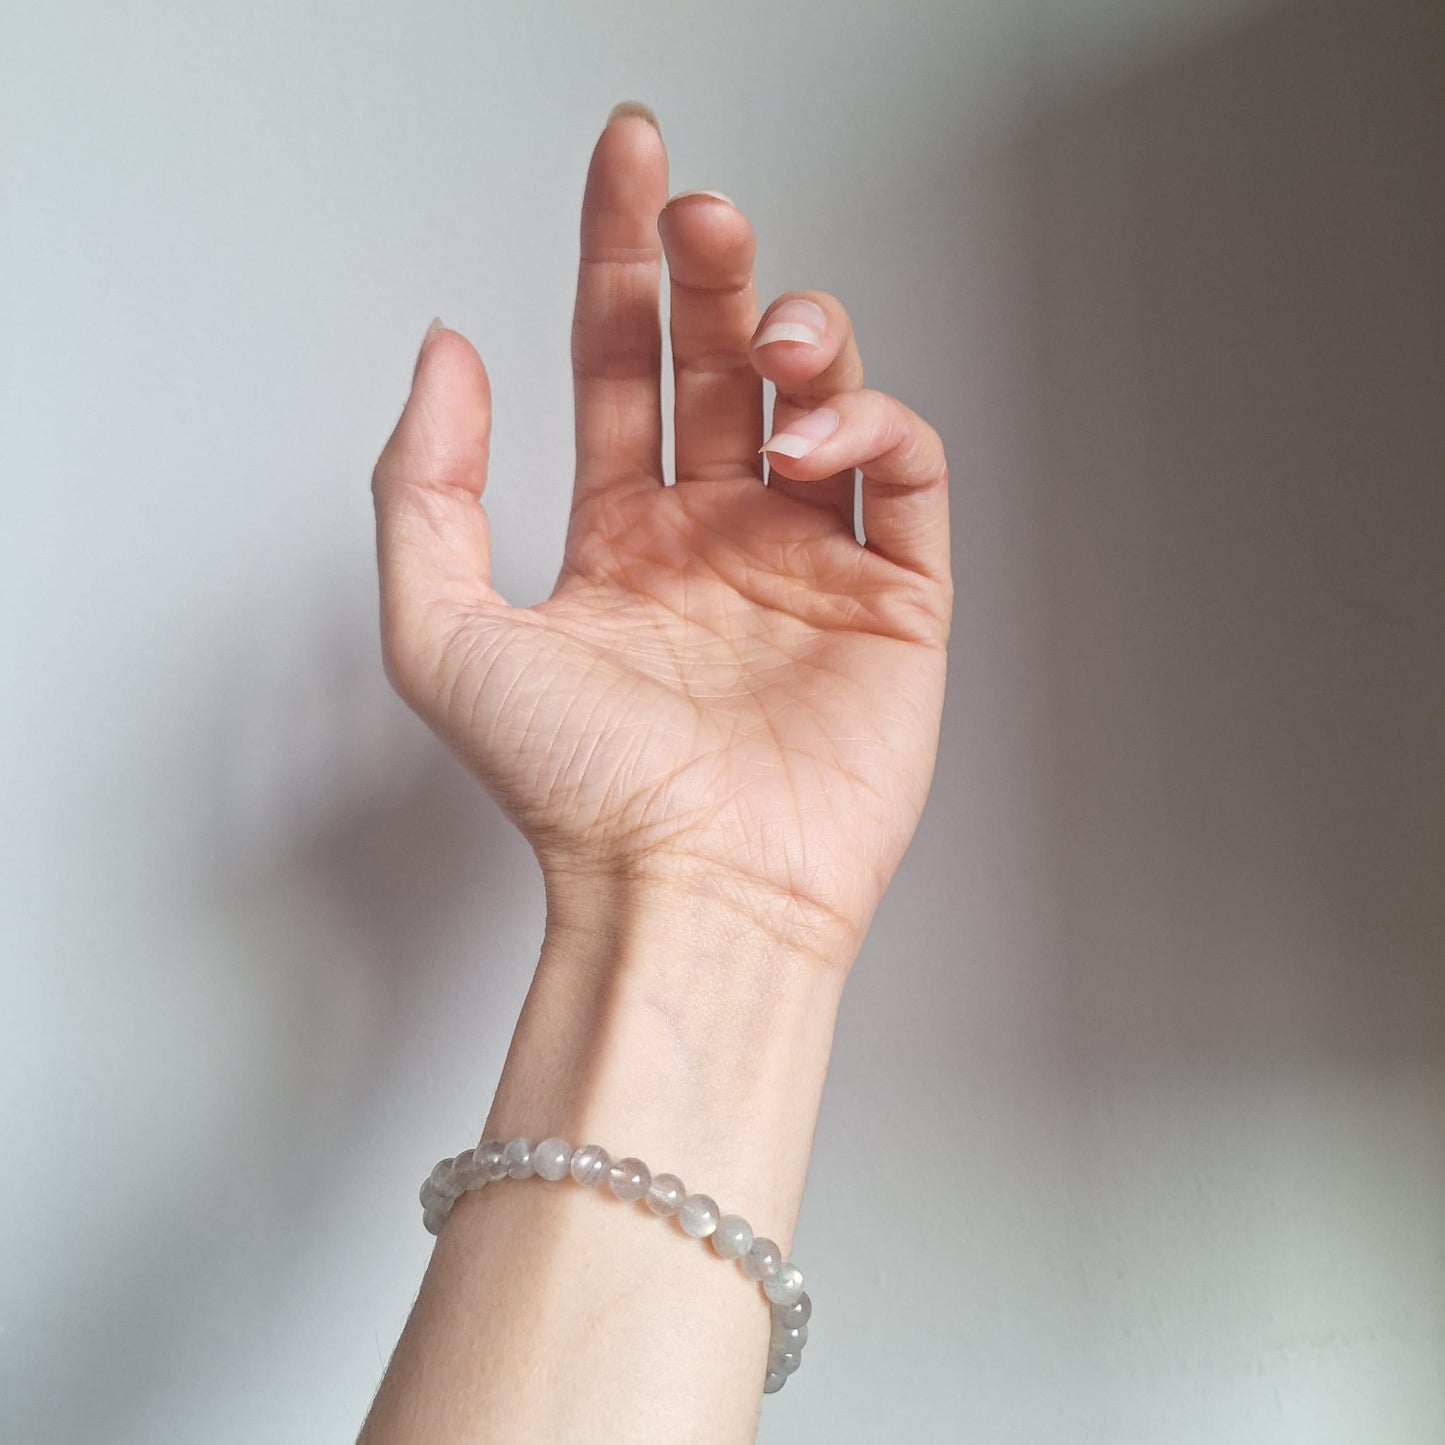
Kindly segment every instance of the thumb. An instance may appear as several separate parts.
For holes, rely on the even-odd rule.
[[[461,608],[503,604],[490,585],[490,534],[487,516],[479,502],[486,481],[492,404],[486,369],[476,351],[463,337],[434,321],[423,339],[407,404],[374,469],[372,488],[376,514],[383,653],[388,676],[404,697],[415,697],[415,683],[435,674],[433,665]]]

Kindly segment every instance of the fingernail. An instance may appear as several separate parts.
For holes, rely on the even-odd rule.
[[[707,189],[695,189],[678,192],[670,198],[667,204],[670,205],[677,201],[693,197],[708,197],[736,207],[736,203],[727,195],[719,191]]]
[[[624,100],[615,105],[608,114],[607,122],[608,126],[621,118],[634,117],[644,120],[660,133],[660,127],[656,115],[649,106],[642,102],[634,100]]]
[[[840,421],[838,414],[830,408],[820,407],[789,422],[784,430],[770,437],[759,450],[763,453],[774,453],[796,459],[807,455],[836,432]]]
[[[757,348],[779,342],[799,343],[819,348],[823,343],[827,327],[827,317],[822,308],[815,303],[804,299],[792,299],[777,306],[753,342],[753,347]]]
[[[434,335],[444,327],[440,318],[434,317],[428,325],[419,348],[414,366],[413,379],[414,381],[422,359]]]

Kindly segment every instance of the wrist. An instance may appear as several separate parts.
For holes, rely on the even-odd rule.
[[[499,1085],[486,1132],[501,1137],[534,1131],[561,1134],[575,1145],[592,1142],[682,1175],[690,1188],[714,1194],[787,1244],[795,1220],[841,992],[852,950],[847,941],[775,927],[779,914],[761,918],[747,898],[700,879],[637,880],[548,876],[548,922],[542,955]]]
[[[547,947],[594,952],[603,944],[613,964],[635,972],[645,970],[655,949],[675,957],[680,943],[695,957],[727,959],[734,968],[766,967],[789,975],[805,969],[839,975],[839,988],[858,950],[875,906],[855,899],[846,907],[801,890],[789,889],[714,858],[670,853],[637,860],[582,861],[541,856],[547,903]]]

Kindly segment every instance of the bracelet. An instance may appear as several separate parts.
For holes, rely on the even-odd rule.
[[[803,1273],[790,1261],[782,1261],[779,1245],[764,1237],[756,1237],[746,1218],[733,1214],[722,1215],[711,1196],[687,1193],[682,1181],[671,1173],[653,1175],[643,1162],[631,1156],[614,1161],[601,1146],[585,1145],[573,1150],[562,1138],[549,1138],[536,1145],[527,1137],[486,1141],[436,1165],[419,1190],[425,1228],[433,1235],[439,1234],[457,1197],[506,1178],[560,1181],[568,1175],[583,1187],[597,1187],[606,1179],[614,1196],[625,1202],[643,1201],[654,1216],[676,1217],[684,1233],[698,1240],[711,1238],[713,1250],[723,1259],[735,1259],[745,1277],[758,1283],[771,1308],[772,1326],[763,1391],[768,1394],[777,1392],[800,1365],[811,1313],[811,1298],[803,1289]]]

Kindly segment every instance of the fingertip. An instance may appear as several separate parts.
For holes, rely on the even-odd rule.
[[[672,197],[657,217],[657,228],[675,281],[685,286],[742,287],[750,284],[757,243],[749,220],[732,201],[715,192],[692,191]]]
[[[490,439],[491,403],[489,377],[478,352],[465,337],[435,320],[426,330],[418,357],[407,402],[382,454],[383,479],[394,478],[428,487],[456,487],[477,494],[484,480]]]
[[[594,166],[599,163],[647,164],[667,154],[656,119],[645,106],[638,109],[622,109],[630,105],[640,107],[640,103],[623,102],[621,107],[614,108],[597,139],[593,155]]]
[[[773,305],[760,321],[752,340],[753,350],[759,350],[782,343],[798,344],[821,350],[826,345],[829,333],[829,318],[825,310],[813,300],[805,297],[793,297]]]
[[[749,355],[755,371],[790,395],[824,396],[861,385],[862,373],[848,313],[836,299],[823,292],[794,292],[779,297],[766,309],[753,334]]]
[[[807,460],[826,443],[834,439],[838,432],[843,419],[838,409],[832,406],[819,406],[794,418],[766,440],[760,450],[769,460],[780,459],[799,467],[802,472],[816,471],[816,466]],[[820,476],[828,473],[818,472]]]
[[[634,119],[643,121],[660,134],[660,125],[654,111],[642,101],[629,99],[618,102],[609,112],[604,129],[620,121]]]
[[[433,317],[426,328],[415,359],[413,368],[412,379],[414,385],[433,338],[444,327],[440,317]]]
[[[628,249],[648,250],[657,246],[656,219],[666,200],[668,157],[658,129],[638,116],[629,114],[608,122],[596,141],[589,164],[582,207],[582,241],[584,258],[594,256],[605,259]]]
[[[700,202],[706,207],[720,205],[738,211],[737,204],[731,197],[720,191],[711,189],[690,189],[677,192],[670,196],[665,205],[662,214],[666,214],[674,208],[687,208],[689,203]]]
[[[489,398],[489,380],[485,365],[476,349],[466,337],[434,318],[425,332],[413,373],[413,389],[423,385],[428,389],[440,388],[447,391],[464,390],[480,391],[484,400]]]

